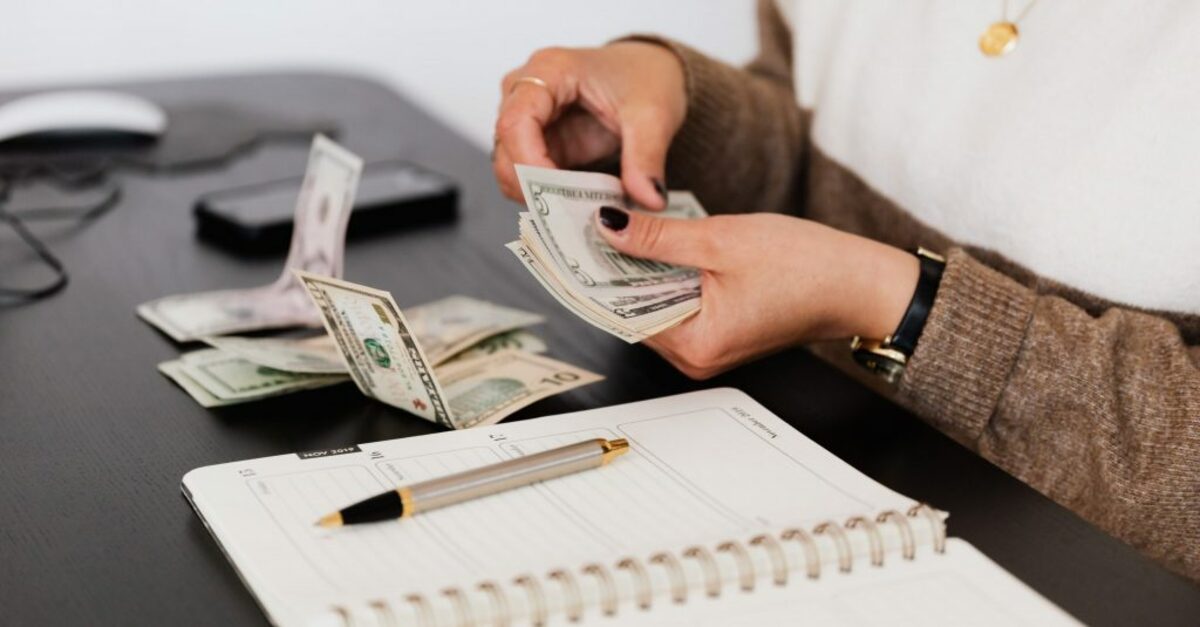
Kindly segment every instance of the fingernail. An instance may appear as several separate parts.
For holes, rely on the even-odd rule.
[[[603,226],[613,231],[621,231],[628,225],[629,217],[627,213],[617,208],[610,206],[602,206],[599,211],[599,220]]]
[[[666,201],[668,197],[668,192],[664,181],[658,178],[650,178],[652,184],[659,195]]]

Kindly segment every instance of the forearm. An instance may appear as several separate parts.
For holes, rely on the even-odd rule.
[[[1166,320],[1131,310],[1113,309],[1096,318],[1061,298],[1039,295],[956,250],[952,252],[928,323],[901,382],[900,393],[922,416],[1018,477],[1102,527],[1194,578],[1200,577],[1200,530],[1195,523],[1200,497],[1200,372],[1177,328]]]

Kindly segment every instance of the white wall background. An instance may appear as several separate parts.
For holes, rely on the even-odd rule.
[[[0,0],[0,89],[82,82],[183,76],[212,73],[278,69],[342,70],[372,76],[403,92],[482,146],[490,146],[500,76],[525,60],[532,50],[549,45],[593,46],[626,32],[655,32],[675,37],[728,61],[743,62],[755,51],[753,0],[422,0],[191,0]]]

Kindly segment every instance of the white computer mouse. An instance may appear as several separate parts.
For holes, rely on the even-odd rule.
[[[161,136],[167,126],[167,114],[161,107],[141,97],[122,92],[93,90],[70,90],[35,94],[0,103],[0,143],[31,139],[84,140],[92,136],[115,136],[126,135],[134,138],[151,139]]]

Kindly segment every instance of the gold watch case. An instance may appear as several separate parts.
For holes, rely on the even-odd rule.
[[[852,339],[850,346],[853,358],[861,365],[884,378],[889,384],[893,384],[899,379],[905,368],[907,361],[906,355],[890,346],[890,337],[881,340],[865,339],[857,336]]]

